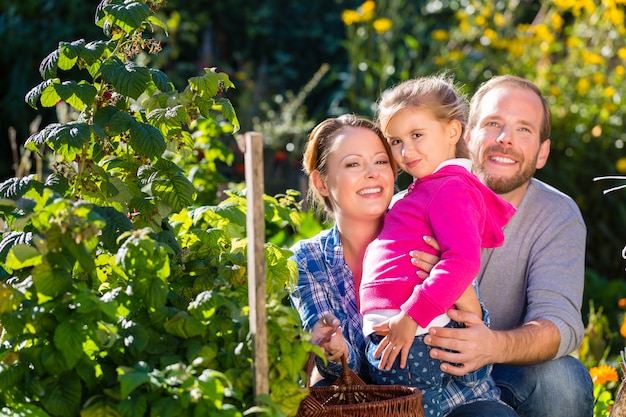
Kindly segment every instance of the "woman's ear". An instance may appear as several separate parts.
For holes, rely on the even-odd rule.
[[[326,182],[319,171],[320,170],[315,170],[311,172],[310,176],[311,182],[312,184],[320,195],[324,196],[328,196],[329,194],[326,184]]]

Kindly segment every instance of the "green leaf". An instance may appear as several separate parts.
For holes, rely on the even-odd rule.
[[[215,68],[205,68],[205,73],[203,76],[193,77],[188,80],[190,86],[197,95],[206,99],[211,98],[218,94],[225,92],[228,88],[234,88],[234,84],[230,80],[227,74],[222,72],[218,73]]]
[[[66,102],[79,111],[84,111],[86,106],[90,106],[93,102],[97,93],[97,89],[90,84],[83,81],[77,84],[75,81],[66,81],[61,84],[57,83],[53,83],[42,92],[41,98],[41,102],[44,107],[53,107],[60,101],[64,101]]]
[[[78,59],[79,50],[83,47],[85,41],[81,39],[70,43],[66,42],[60,42],[59,47],[60,53],[58,63],[58,68],[64,70],[69,70],[74,67]]]
[[[88,43],[81,48],[78,53],[79,57],[84,60],[86,64],[90,66],[98,62],[102,57],[107,47],[106,43],[102,41],[93,41]]]
[[[48,263],[43,263],[33,268],[32,275],[35,286],[38,293],[54,298],[64,293],[72,288],[72,277],[70,272],[64,269],[54,267]]]
[[[51,84],[60,82],[57,77],[52,79],[47,79],[31,89],[25,96],[25,102],[31,106],[32,108],[37,109],[37,103],[40,99],[43,93]]]
[[[125,32],[129,34],[135,30],[141,27],[142,24],[152,13],[147,5],[137,1],[132,1],[122,2],[112,1],[106,3],[106,6],[98,11],[101,17],[96,21],[97,26],[104,27],[106,22],[113,27],[117,26]]]
[[[6,263],[8,267],[14,270],[30,267],[41,264],[42,260],[42,256],[37,249],[28,245],[20,244],[12,247],[8,253]]]
[[[60,52],[60,49],[56,49],[43,59],[39,67],[39,71],[42,79],[47,80],[52,79],[57,77],[57,71]]]
[[[54,346],[62,353],[67,365],[69,369],[73,368],[79,360],[84,354],[82,344],[85,339],[85,331],[83,328],[84,322],[72,318],[68,318],[60,323],[55,330],[53,338]]]
[[[166,149],[165,139],[159,130],[153,126],[145,123],[136,122],[131,124],[130,129],[130,138],[129,142],[131,146],[136,152],[149,158],[153,158],[161,156]]]
[[[20,304],[24,298],[24,295],[20,291],[16,290],[13,286],[5,284],[4,282],[0,282],[0,314],[4,314],[11,313],[19,308]],[[0,370],[0,376],[2,373]]]
[[[0,197],[14,200],[22,197],[27,192],[32,189],[41,190],[41,183],[36,180],[35,174],[31,174],[21,178],[14,177],[6,180],[0,184]]]
[[[185,108],[181,105],[176,105],[178,106],[163,108],[159,108],[151,111],[148,115],[148,120],[162,132],[165,137],[170,137],[179,134],[182,130],[182,126],[190,121],[189,116]]]
[[[167,75],[163,72],[159,70],[150,68],[149,70],[153,81],[158,89],[162,92],[170,92],[175,90],[174,85]]]
[[[94,124],[102,127],[109,136],[116,136],[130,129],[131,125],[136,122],[135,119],[126,112],[121,111],[112,106],[105,106],[97,110],[94,116]]]
[[[221,113],[223,117],[233,124],[234,128],[233,133],[236,133],[240,128],[240,124],[237,117],[233,106],[231,102],[227,99],[219,98],[215,100],[217,105],[221,106]]]
[[[145,178],[145,171],[140,172],[142,179],[151,184],[152,195],[161,197],[174,211],[178,211],[192,204],[196,196],[196,191],[191,182],[187,179],[176,165],[169,161],[163,160],[159,160],[155,165],[153,170],[149,171],[151,174],[149,178]]]
[[[81,398],[81,384],[80,379],[73,374],[67,374],[59,377],[55,376],[50,377],[42,383],[43,392],[47,395],[42,396],[40,400],[45,409],[54,416],[65,417],[74,417],[78,414]]]
[[[103,62],[101,69],[103,78],[106,82],[110,82],[120,94],[136,99],[146,91],[152,81],[151,73],[147,68],[138,66],[134,62],[129,62],[125,64],[116,58],[110,58]]]
[[[169,333],[182,338],[187,339],[197,336],[202,336],[206,331],[206,327],[202,322],[191,316],[187,312],[181,311],[164,323],[164,329]]]
[[[94,207],[94,211],[102,217],[106,221],[106,225],[102,230],[101,241],[106,249],[115,252],[119,246],[117,239],[122,233],[133,230],[133,225],[126,215],[111,207]]]
[[[123,367],[119,367],[117,370],[119,375],[118,379],[120,383],[120,395],[122,398],[126,398],[138,387],[145,383],[147,383],[151,380],[149,371],[137,370],[130,368]]]
[[[41,408],[33,404],[29,404],[19,403],[11,408],[11,410],[4,408],[0,410],[0,414],[12,417],[49,417],[51,416]]]
[[[40,132],[41,136],[35,136],[33,140],[36,144],[43,139],[53,150],[66,158],[66,160],[73,161],[81,150],[83,146],[87,144],[91,141],[93,132],[89,124],[77,122],[72,122],[65,124],[52,124],[47,126],[44,130]]]

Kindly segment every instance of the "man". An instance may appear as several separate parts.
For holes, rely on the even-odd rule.
[[[426,344],[446,350],[432,349],[431,356],[447,363],[441,369],[453,375],[464,375],[489,363],[494,363],[493,376],[501,392],[502,399],[514,408],[520,416],[593,416],[593,385],[588,372],[580,361],[568,355],[579,347],[584,333],[581,310],[584,281],[584,264],[586,227],[578,208],[572,199],[532,177],[536,170],[544,166],[548,158],[550,147],[551,114],[547,103],[536,86],[527,80],[512,76],[498,76],[483,84],[471,99],[466,138],[472,156],[475,174],[489,187],[517,208],[517,212],[505,228],[505,244],[499,248],[483,249],[481,270],[478,276],[481,297],[491,316],[491,328],[486,327],[475,314],[456,310],[449,311],[450,317],[466,324],[466,329],[434,328],[425,339]],[[482,414],[462,406],[452,412],[449,417]]]

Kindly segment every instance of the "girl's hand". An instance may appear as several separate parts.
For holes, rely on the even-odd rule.
[[[376,358],[381,356],[381,360],[379,365],[379,369],[383,369],[390,370],[399,354],[400,356],[400,367],[405,368],[410,348],[414,341],[416,332],[418,325],[413,319],[404,312],[400,312],[399,314],[380,324],[373,327],[377,334],[382,335],[386,335],[380,343],[374,354]]]
[[[414,250],[409,252],[411,259],[412,264],[418,268],[417,274],[420,278],[425,279],[427,278],[429,273],[437,262],[440,260],[440,257],[423,251]],[[428,236],[424,236],[423,238],[425,242],[436,250],[440,251],[439,243],[432,237]]]

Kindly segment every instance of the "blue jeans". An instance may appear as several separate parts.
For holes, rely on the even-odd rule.
[[[442,416],[441,405],[443,386],[452,378],[440,370],[441,361],[429,357],[430,346],[423,343],[424,335],[416,336],[408,354],[408,360],[405,368],[400,368],[398,356],[390,370],[379,369],[380,358],[374,358],[374,354],[383,337],[372,333],[367,344],[367,357],[369,364],[369,374],[375,384],[384,385],[405,385],[419,388],[422,393],[422,405],[425,417],[438,417]]]
[[[593,393],[593,383],[588,371],[580,361],[569,355],[561,358],[530,366],[494,365],[492,375],[501,391],[501,399],[514,408],[521,417],[542,417],[546,416],[555,417],[593,417],[594,398]]]
[[[511,408],[506,405],[493,401],[479,401],[472,403],[461,405],[448,414],[447,417],[518,417],[518,414]]]

